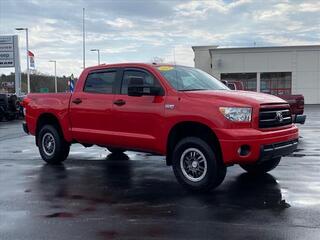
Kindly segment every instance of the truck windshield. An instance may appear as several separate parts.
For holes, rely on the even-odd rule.
[[[157,69],[161,74],[170,84],[174,88],[179,91],[186,91],[207,90],[228,90],[228,88],[221,82],[212,76],[198,69],[190,67],[178,66],[158,66]]]

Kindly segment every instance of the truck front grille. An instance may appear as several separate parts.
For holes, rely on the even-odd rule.
[[[261,110],[260,108],[259,119],[259,128],[270,128],[283,126],[287,125],[292,124],[292,118],[291,113],[289,108],[262,108]]]

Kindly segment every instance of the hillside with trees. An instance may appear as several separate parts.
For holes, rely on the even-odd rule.
[[[39,72],[32,72],[34,73],[30,74],[30,78],[31,92],[39,92],[43,91],[54,92],[55,88],[54,87],[54,76],[47,75]],[[8,75],[2,74],[0,77],[0,92],[5,92],[14,93],[14,87],[15,75],[16,74],[12,73]],[[58,92],[65,92],[69,91],[68,82],[70,78],[70,77],[63,76],[61,77],[57,77],[58,87]],[[21,82],[22,92],[26,93],[27,89],[27,76],[26,72],[21,74],[21,78],[22,84]],[[76,78],[75,81],[76,83]]]

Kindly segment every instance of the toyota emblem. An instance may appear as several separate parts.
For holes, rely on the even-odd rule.
[[[279,121],[280,123],[283,122],[283,116],[281,111],[277,111],[276,114],[276,115],[275,119]]]

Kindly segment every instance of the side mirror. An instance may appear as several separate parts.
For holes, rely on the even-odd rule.
[[[144,82],[143,78],[135,77],[134,77],[130,79],[128,85],[128,95],[130,96],[134,96],[139,97],[144,95],[151,96],[163,96],[164,94],[162,87],[152,86],[144,84]]]

